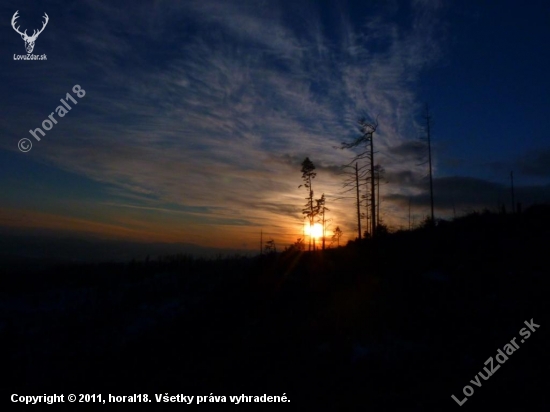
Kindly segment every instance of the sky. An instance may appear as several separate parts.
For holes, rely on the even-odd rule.
[[[260,230],[281,248],[303,236],[302,210],[307,194],[302,185],[300,165],[306,156],[315,164],[317,175],[313,182],[315,197],[327,196],[329,234],[339,225],[344,241],[356,237],[355,199],[344,192],[341,166],[349,163],[357,153],[339,146],[358,137],[358,118],[379,122],[374,137],[377,163],[386,170],[381,186],[381,219],[392,229],[407,228],[409,202],[415,224],[430,214],[423,112],[427,103],[430,107],[436,217],[447,218],[504,204],[510,209],[510,171],[514,171],[516,199],[524,205],[550,201],[550,79],[550,6],[546,1],[500,2],[421,0],[395,1],[233,1],[229,0],[114,2],[105,0],[28,2],[7,0],[0,7],[1,104],[0,143],[0,233],[53,233],[141,242],[181,242],[216,248],[257,249]],[[16,10],[21,31],[40,29],[46,12],[50,20],[36,40],[33,55],[47,55],[47,60],[25,61],[16,56],[27,55],[24,41],[10,24]],[[52,112],[57,122],[37,141],[29,131],[40,127]],[[63,117],[56,114],[62,98],[72,107]],[[72,89],[77,84],[86,92],[81,98]]]

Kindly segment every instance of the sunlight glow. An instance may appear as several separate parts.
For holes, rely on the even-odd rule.
[[[310,225],[306,225],[305,231],[308,236],[315,238],[321,238],[323,234],[323,228],[321,224],[317,223],[315,223],[310,229]]]

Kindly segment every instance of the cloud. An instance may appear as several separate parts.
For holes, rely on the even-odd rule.
[[[410,184],[425,172],[414,157],[415,117],[419,107],[414,89],[420,73],[441,57],[438,17],[441,3],[434,1],[412,1],[408,26],[393,21],[395,11],[374,16],[367,13],[365,20],[350,19],[343,10],[343,19],[330,23],[338,27],[338,37],[325,34],[335,28],[323,25],[314,2],[300,9],[292,23],[287,2],[256,3],[202,0],[176,3],[160,1],[151,6],[125,7],[112,3],[90,0],[80,9],[73,5],[74,16],[86,15],[85,21],[66,18],[74,37],[62,46],[63,53],[77,55],[61,73],[71,73],[70,80],[60,75],[50,86],[40,89],[42,98],[34,103],[41,120],[53,107],[51,102],[67,93],[76,77],[88,94],[36,147],[32,154],[40,160],[117,189],[137,207],[165,208],[167,203],[183,208],[204,208],[205,215],[246,226],[288,228],[288,232],[300,231],[302,219],[300,211],[304,196],[300,189],[300,162],[308,155],[317,166],[316,192],[336,199],[343,189],[340,167],[354,156],[352,151],[333,148],[357,135],[357,119],[363,114],[380,122],[376,136],[377,160],[387,169],[388,183],[382,191],[399,199],[403,184]],[[347,233],[354,233],[353,202],[343,200],[330,206],[334,219]],[[28,118],[9,124],[12,135],[29,129]],[[63,20],[56,21],[56,35],[63,33]],[[250,241],[243,232],[238,232],[239,240]]]
[[[510,187],[505,185],[478,178],[459,176],[434,178],[434,203],[439,214],[449,217],[453,211],[464,213],[486,208],[493,209],[499,209],[502,204],[511,209],[511,196]],[[545,203],[550,202],[550,185],[519,186],[515,188],[515,200],[526,206],[537,203]],[[416,183],[416,186],[423,191],[415,195],[394,194],[387,196],[387,200],[403,208],[408,207],[409,199],[416,210],[424,210],[426,215],[430,204],[430,198],[427,184]]]
[[[519,172],[525,175],[530,176],[547,178],[550,177],[550,148],[545,148],[539,150],[530,152],[518,160],[517,164],[519,169]]]
[[[425,143],[419,140],[412,140],[410,141],[405,141],[393,147],[389,148],[388,152],[393,156],[397,156],[404,160],[407,160],[412,158],[419,160],[427,155],[427,147]]]
[[[526,151],[506,160],[494,161],[485,164],[484,166],[487,167],[497,176],[503,177],[504,176],[508,177],[511,171],[513,171],[516,184],[542,184],[547,183],[550,176],[550,148],[546,147],[542,147],[541,149]]]

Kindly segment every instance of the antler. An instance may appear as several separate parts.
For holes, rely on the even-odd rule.
[[[11,22],[13,28],[16,32],[22,36],[27,36],[26,31],[23,33],[19,31],[19,25],[17,28],[15,27],[16,21],[19,17],[18,15],[18,11],[16,11],[13,16]]]
[[[43,18],[45,18],[45,20],[41,29],[37,32],[37,30],[33,30],[33,34],[32,36],[28,36],[26,32],[27,30],[23,32],[19,31],[19,26],[16,27],[16,21],[20,16],[18,15],[18,11],[16,11],[13,16],[12,19],[11,23],[13,28],[16,32],[22,36],[24,36],[30,40],[35,40],[38,36],[44,29],[48,23],[49,19],[48,15],[45,12]]]
[[[47,24],[49,20],[49,18],[47,14],[45,12],[43,18],[45,18],[45,20],[41,29],[36,33],[35,34],[36,30],[33,30],[33,35],[29,37],[32,39],[36,39],[41,32],[43,31]]]

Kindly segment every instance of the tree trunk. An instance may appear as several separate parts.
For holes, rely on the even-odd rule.
[[[361,231],[360,210],[360,204],[359,187],[358,166],[357,161],[355,167],[356,182],[356,186],[357,204],[357,209],[358,229],[358,239],[361,240]]]
[[[371,133],[370,142],[370,159],[371,165],[370,163],[371,177],[371,228],[371,234],[374,238],[375,233],[376,223],[376,212],[375,189],[375,184],[374,177],[375,179],[374,168],[374,161],[373,138],[373,133]]]

